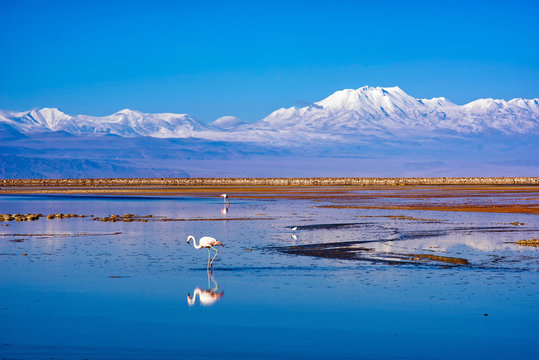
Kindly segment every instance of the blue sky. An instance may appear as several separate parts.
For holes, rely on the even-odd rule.
[[[539,98],[539,1],[479,1],[473,2],[377,1],[251,1],[203,2],[185,1],[124,1],[108,2],[14,1],[0,0],[0,43],[2,50],[0,61],[0,109],[25,110],[37,107],[57,107],[69,114],[106,115],[125,108],[151,112],[189,113],[203,121],[212,121],[222,115],[235,115],[247,121],[259,120],[275,109],[317,101],[340,89],[365,86],[399,86],[415,97],[445,96],[459,104],[483,97],[510,99],[516,97]]]

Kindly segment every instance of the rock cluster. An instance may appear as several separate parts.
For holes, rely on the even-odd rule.
[[[17,221],[34,221],[38,220],[42,217],[44,217],[48,220],[56,219],[71,218],[79,218],[86,217],[89,215],[81,215],[66,213],[67,214],[59,213],[46,215],[46,216],[40,213],[32,214],[20,214],[0,214],[0,222]]]
[[[106,217],[95,217],[91,219],[95,221],[108,222],[119,222],[117,221],[126,222],[131,222],[135,221],[140,222],[148,222],[148,218],[152,218],[152,215],[138,216],[139,215],[129,214],[125,214],[121,216],[119,215],[110,215]]]
[[[0,220],[1,222],[8,221],[16,221],[20,222],[21,221],[34,221],[39,219],[39,218],[45,216],[42,214],[0,214]]]
[[[526,240],[521,240],[514,243],[522,246],[539,247],[539,239],[530,239]]]
[[[76,217],[81,218],[88,216],[86,215],[80,215],[67,213],[65,214],[61,213],[57,213],[55,214],[50,214],[46,216],[46,219],[49,220],[55,219],[72,218]]]

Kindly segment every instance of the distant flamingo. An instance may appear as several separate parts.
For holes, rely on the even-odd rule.
[[[222,197],[223,197],[224,201],[225,202],[226,202],[230,203],[229,198],[229,196],[225,193],[224,193],[219,196]]]
[[[200,238],[199,243],[198,245],[196,241],[196,239],[193,235],[189,235],[187,238],[187,243],[189,244],[192,239],[195,249],[208,248],[208,263],[209,267],[213,267],[212,265],[215,258],[219,252],[214,246],[220,245],[224,247],[224,245],[220,242],[215,239],[215,238],[207,236]],[[214,249],[216,252],[210,262],[210,259],[211,255],[210,250],[210,249]]]
[[[214,278],[212,273],[208,271],[208,290],[204,290],[198,287],[195,288],[193,292],[193,296],[192,298],[188,292],[187,297],[187,301],[189,306],[193,306],[195,304],[197,295],[198,295],[200,304],[203,306],[211,306],[216,302],[224,295],[224,291],[219,292],[219,286],[217,282]],[[216,286],[211,290],[210,282],[210,276]]]

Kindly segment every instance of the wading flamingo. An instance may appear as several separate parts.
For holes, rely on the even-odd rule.
[[[187,297],[187,301],[189,306],[194,306],[198,294],[200,304],[203,306],[211,306],[216,302],[224,295],[224,291],[219,292],[219,286],[212,273],[208,271],[208,290],[204,290],[198,287],[195,288],[193,292],[193,296],[192,298],[188,292]],[[210,276],[213,281],[215,285],[213,289],[211,289],[210,280]]]
[[[198,245],[196,239],[193,235],[189,235],[187,238],[187,243],[189,244],[192,239],[195,249],[208,248],[208,266],[211,267],[213,262],[215,258],[219,252],[214,246],[220,245],[224,247],[224,245],[213,237],[205,236],[201,238],[200,239]],[[212,249],[216,251],[215,255],[214,255],[210,262],[210,258],[211,256],[210,249]]]
[[[229,198],[229,196],[225,193],[224,193],[219,196],[222,197],[223,197],[224,201],[225,202],[226,202],[230,203]]]

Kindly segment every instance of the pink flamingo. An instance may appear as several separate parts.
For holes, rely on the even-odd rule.
[[[201,238],[200,239],[198,245],[196,239],[193,235],[189,235],[187,238],[187,243],[189,244],[192,239],[195,249],[208,248],[208,263],[209,267],[213,267],[212,265],[215,258],[219,252],[214,246],[220,245],[224,247],[224,245],[213,237],[205,236]],[[212,249],[216,251],[215,255],[211,258],[210,262],[211,253],[210,249]]]

